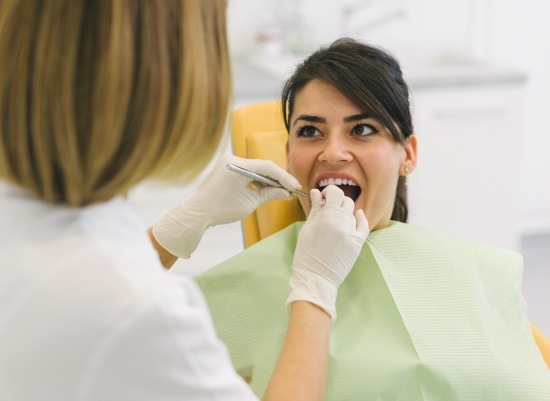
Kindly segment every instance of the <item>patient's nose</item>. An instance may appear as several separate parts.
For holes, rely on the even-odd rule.
[[[344,138],[338,137],[329,137],[326,141],[323,149],[319,156],[319,161],[321,162],[334,163],[347,162],[352,160],[352,155],[349,148],[349,144]]]

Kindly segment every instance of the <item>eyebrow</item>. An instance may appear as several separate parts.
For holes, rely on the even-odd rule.
[[[353,122],[370,118],[370,116],[366,113],[360,113],[360,114],[349,116],[344,118],[343,121],[347,123],[348,122]]]
[[[311,115],[299,115],[294,121],[292,125],[294,126],[298,121],[304,121],[314,123],[319,123],[326,124],[326,120],[325,118]]]
[[[322,117],[311,115],[301,115],[296,118],[292,124],[293,127],[298,121],[304,121],[314,123],[319,123],[326,124],[326,119]],[[360,113],[360,114],[349,116],[344,118],[343,121],[347,123],[361,120],[371,118],[367,113]]]

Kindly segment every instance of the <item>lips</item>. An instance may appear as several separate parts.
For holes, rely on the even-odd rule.
[[[361,193],[361,188],[356,182],[351,179],[347,178],[323,178],[317,183],[317,188],[321,191],[329,185],[335,185],[339,187],[343,191],[346,196],[350,198],[355,202],[359,197]]]

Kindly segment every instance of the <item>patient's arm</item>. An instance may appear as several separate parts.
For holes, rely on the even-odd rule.
[[[544,336],[544,335],[535,325],[531,324],[532,332],[536,343],[548,367],[550,368],[550,339]]]

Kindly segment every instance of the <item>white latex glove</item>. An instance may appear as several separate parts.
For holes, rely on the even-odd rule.
[[[331,317],[333,324],[336,318],[336,312],[335,307],[338,288],[353,267],[369,234],[369,225],[363,211],[359,210],[354,214],[354,203],[352,199],[345,196],[342,190],[333,185],[329,185],[322,193],[315,189],[311,191],[312,208],[307,220],[299,233],[297,245],[292,265],[292,272],[290,280],[290,294],[287,300],[287,309],[290,309],[290,304],[295,301],[302,300],[308,301],[324,309]],[[323,206],[322,202],[322,196],[326,198]]]
[[[293,195],[284,188],[266,187],[250,188],[251,179],[231,171],[226,168],[227,163],[232,163],[246,169],[272,178],[280,182],[285,188],[294,189],[301,189],[300,184],[294,177],[271,161],[255,159],[244,159],[229,155],[222,158],[209,178],[194,196],[166,214],[153,225],[153,235],[160,244],[171,253],[181,258],[189,258],[198,245],[207,227],[234,222],[242,219],[254,211],[259,206],[269,201],[277,199],[292,199]]]

